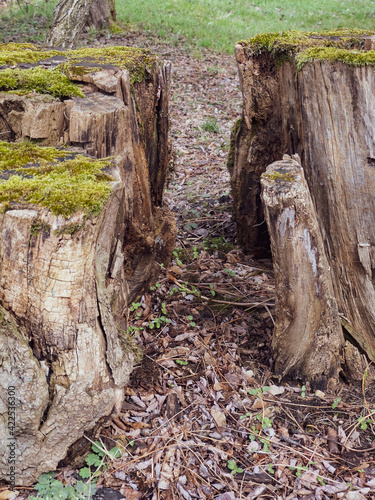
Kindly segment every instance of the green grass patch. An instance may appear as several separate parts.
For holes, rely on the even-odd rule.
[[[5,41],[42,43],[44,41],[46,31],[52,18],[54,8],[57,2],[55,1],[37,1],[33,0],[32,2],[24,2],[20,1],[8,3],[9,7],[0,9],[0,43]]]
[[[17,143],[0,142],[0,169],[3,176],[8,177],[0,181],[0,201],[4,207],[8,207],[11,202],[39,205],[50,209],[53,214],[68,217],[76,212],[81,211],[88,215],[98,215],[110,194],[112,177],[102,170],[111,164],[110,159],[95,160],[79,155],[73,158],[67,158],[71,153],[51,148],[37,146],[29,142]]]
[[[343,27],[352,28],[373,29],[375,18],[375,4],[369,0],[307,0],[300,2],[292,0],[139,0],[135,3],[122,0],[118,0],[116,4],[118,18],[130,25],[155,32],[162,38],[168,37],[171,33],[177,36],[182,35],[190,42],[195,43],[199,46],[232,53],[235,43],[239,40],[248,38],[258,33],[286,31],[290,29],[311,31],[330,30]]]

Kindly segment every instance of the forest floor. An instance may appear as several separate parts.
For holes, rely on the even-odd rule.
[[[143,358],[133,373],[120,414],[107,422],[97,437],[107,449],[120,448],[123,456],[109,463],[97,482],[98,491],[94,498],[113,499],[211,499],[222,500],[245,499],[322,499],[331,498],[357,500],[375,497],[374,421],[367,386],[357,387],[342,384],[336,394],[312,393],[309,386],[295,383],[282,384],[274,377],[271,344],[273,324],[274,288],[272,263],[269,259],[254,260],[251,255],[244,255],[235,243],[236,229],[232,219],[229,175],[226,166],[231,128],[241,113],[241,96],[234,57],[188,46],[177,38],[170,44],[160,42],[150,34],[130,33],[125,37],[97,38],[93,44],[121,44],[147,47],[172,63],[172,83],[170,101],[172,155],[170,180],[164,201],[176,215],[178,239],[173,261],[168,269],[162,269],[158,283],[131,308],[130,319],[133,334],[143,351]],[[61,482],[74,484],[78,472],[68,467],[54,474]],[[18,498],[28,498],[23,491]]]

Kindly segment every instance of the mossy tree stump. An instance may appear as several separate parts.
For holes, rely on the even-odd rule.
[[[347,334],[354,344],[371,359],[375,361],[375,289],[374,285],[375,253],[374,195],[375,131],[375,69],[374,32],[340,30],[333,32],[312,33],[290,32],[259,35],[247,41],[239,42],[235,48],[243,96],[243,115],[235,136],[232,184],[239,239],[248,252],[258,253],[266,251],[269,244],[268,233],[264,218],[264,210],[269,210],[267,196],[264,208],[261,202],[260,178],[270,164],[281,159],[284,154],[299,154],[317,217],[333,286],[333,294]],[[283,342],[284,347],[275,351],[275,362],[285,359],[293,341],[286,335]],[[272,250],[275,261],[293,258],[293,252],[286,253],[273,243]],[[289,262],[284,266],[299,265],[301,277],[309,271],[302,262]],[[274,219],[269,226],[273,242],[280,238],[273,233],[277,224]],[[285,276],[286,286],[298,296],[294,283]],[[299,378],[309,378],[308,362],[305,371],[299,371]],[[342,344],[337,340],[338,351],[342,353]],[[283,374],[293,374],[293,370],[286,370]],[[282,190],[280,203],[286,196]]]
[[[118,47],[95,51],[42,51],[30,45],[18,46],[10,44],[0,47],[0,138],[0,200],[2,210],[0,214],[0,342],[1,346],[0,379],[0,479],[9,480],[10,467],[8,449],[9,439],[15,438],[15,483],[21,485],[33,484],[43,472],[55,469],[60,461],[82,449],[82,435],[95,431],[99,421],[121,407],[123,391],[139,353],[134,341],[128,333],[126,320],[128,305],[155,280],[161,263],[168,261],[173,250],[176,233],[174,217],[161,203],[167,165],[168,103],[168,66],[161,67],[157,58],[146,51]],[[7,387],[14,388],[16,407],[16,423],[13,436],[8,433]],[[18,66],[9,71],[5,64]]]

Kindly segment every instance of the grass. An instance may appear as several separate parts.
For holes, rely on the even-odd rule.
[[[172,35],[182,36],[192,43],[215,50],[232,53],[235,43],[239,40],[248,38],[258,33],[280,31],[292,29],[297,30],[317,31],[343,27],[369,29],[373,28],[375,23],[375,1],[368,0],[306,0],[302,2],[294,0],[141,0],[135,2],[117,0],[116,5],[118,18],[132,26],[156,32],[162,39]]]
[[[45,37],[45,33],[52,18],[54,8],[56,1],[39,1],[32,0],[26,3],[21,0],[17,3],[9,2],[10,7],[0,10],[0,43],[12,41],[19,42],[26,41],[43,43]]]
[[[116,0],[117,18],[134,30],[150,30],[161,38],[176,44],[184,39],[191,44],[216,50],[231,53],[237,40],[247,39],[258,33],[291,30],[321,31],[343,27],[351,28],[372,29],[375,23],[375,0],[306,0],[302,2],[295,0],[139,0],[133,3],[126,0]],[[9,10],[4,9],[0,14],[0,41],[24,41],[43,41],[46,29],[51,18],[56,0],[42,1],[34,0],[33,4],[20,2]],[[22,10],[16,6],[21,4]]]

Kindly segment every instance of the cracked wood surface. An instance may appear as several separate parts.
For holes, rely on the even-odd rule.
[[[157,108],[161,85],[168,92],[167,76],[156,73],[131,95],[129,72],[119,69],[106,75],[94,75],[89,83],[84,84],[86,97],[61,102],[56,99],[36,95],[30,99],[4,93],[0,95],[1,126],[8,131],[8,140],[39,139],[43,143],[72,142],[72,151],[99,157],[116,156],[108,172],[113,178],[111,193],[100,215],[87,217],[79,212],[68,219],[53,215],[48,209],[22,203],[14,204],[4,213],[0,214],[0,295],[1,303],[0,340],[1,348],[0,375],[1,398],[0,441],[0,478],[8,479],[7,450],[6,392],[9,385],[15,386],[17,405],[17,484],[28,485],[36,481],[43,472],[53,470],[85,433],[95,429],[99,420],[120,409],[124,389],[137,357],[133,342],[126,333],[127,306],[157,277],[160,263],[167,262],[173,250],[176,233],[174,217],[165,207],[156,206],[153,190],[159,193],[159,205],[166,175],[162,172],[150,182],[150,171],[157,171],[161,156],[168,154],[166,145],[159,144],[168,138],[167,94]],[[147,131],[139,130],[139,121],[153,125],[153,138],[146,142]],[[159,164],[167,168],[166,155]],[[164,129],[158,134],[157,127],[162,121]],[[73,226],[79,229],[71,233],[66,229]],[[35,222],[41,229],[35,232]]]

